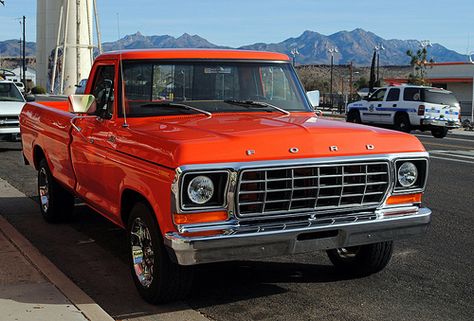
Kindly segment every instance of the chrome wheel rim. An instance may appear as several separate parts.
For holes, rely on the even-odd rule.
[[[49,185],[47,173],[45,168],[41,168],[39,172],[38,185],[40,201],[41,206],[42,210],[46,213],[48,211],[49,207],[49,202],[50,198],[49,191]]]
[[[144,221],[140,218],[136,218],[133,222],[131,229],[131,248],[134,271],[141,285],[146,288],[150,286],[153,280],[154,266],[154,252],[150,232]]]
[[[355,258],[359,252],[360,247],[356,247],[338,248],[337,251],[338,255],[343,259],[351,260]]]

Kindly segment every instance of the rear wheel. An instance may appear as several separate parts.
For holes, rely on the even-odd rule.
[[[361,119],[360,114],[358,110],[351,110],[347,115],[347,122],[357,123],[361,123]]]
[[[336,268],[340,272],[362,276],[368,275],[379,272],[386,267],[391,258],[393,250],[393,244],[392,240],[387,242],[384,242],[366,245],[328,250],[327,253],[329,258]]]
[[[169,302],[185,298],[189,293],[191,289],[193,277],[193,268],[181,266],[172,262],[165,248],[158,224],[153,216],[152,210],[145,203],[139,202],[132,208],[127,227],[128,245],[130,249],[130,264],[132,277],[140,295],[148,302],[153,304]]]
[[[396,130],[408,133],[411,131],[411,126],[409,118],[407,114],[401,113],[395,115],[395,122],[394,126]]]
[[[438,127],[431,129],[431,131],[432,135],[436,138],[442,138],[446,137],[446,136],[448,132],[448,128],[444,127]]]
[[[43,218],[47,221],[53,223],[62,221],[72,216],[74,208],[74,196],[54,180],[47,162],[44,158],[39,162],[38,177],[38,194],[40,202],[40,208]]]

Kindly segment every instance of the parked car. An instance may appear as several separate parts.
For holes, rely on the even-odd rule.
[[[76,86],[75,94],[83,94],[85,90],[87,83],[87,79],[82,79]]]
[[[25,99],[14,82],[8,81],[0,81],[0,140],[16,140],[20,138],[19,115],[25,103]]]
[[[92,82],[84,95],[72,95],[67,102],[43,102],[39,104],[26,104],[21,114],[23,153],[27,162],[38,170],[38,191],[42,216],[50,223],[67,218],[73,210],[75,196],[117,225],[126,229],[129,262],[133,280],[141,296],[148,302],[157,303],[180,299],[189,294],[193,277],[193,265],[215,262],[240,260],[324,250],[338,270],[359,275],[368,275],[383,270],[392,256],[393,240],[423,234],[429,225],[432,212],[421,204],[428,173],[428,154],[416,136],[317,117],[287,56],[279,53],[230,50],[140,50],[104,53],[96,59],[89,78]]]
[[[379,88],[366,99],[348,104],[347,109],[347,121],[351,122],[373,124],[392,125],[395,129],[406,132],[409,132],[414,129],[418,129],[423,131],[430,130],[433,136],[438,138],[442,138],[446,136],[449,129],[460,128],[460,104],[454,95],[449,91],[443,89],[431,87],[405,85],[407,86],[392,86]]]

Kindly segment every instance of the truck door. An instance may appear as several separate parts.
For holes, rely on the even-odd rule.
[[[75,172],[77,181],[76,190],[86,201],[106,215],[111,213],[108,181],[110,172],[107,169],[111,166],[107,156],[110,146],[109,142],[110,138],[110,122],[114,108],[115,101],[114,94],[116,90],[115,77],[117,67],[114,62],[101,62],[96,64],[91,74],[95,76],[92,82],[91,94],[95,95],[96,103],[96,113],[97,117],[80,118],[75,121],[76,126],[79,127],[80,131],[72,130],[71,157]]]
[[[379,119],[380,123],[387,124],[393,124],[394,120],[394,116],[397,110],[401,108],[399,103],[400,95],[400,88],[390,88],[387,94],[385,99],[382,103],[382,107],[378,107],[379,115]]]
[[[370,123],[380,123],[380,112],[377,108],[382,108],[382,104],[386,93],[386,88],[377,89],[373,94],[369,96],[367,104],[368,110],[362,112],[361,116],[363,122]]]

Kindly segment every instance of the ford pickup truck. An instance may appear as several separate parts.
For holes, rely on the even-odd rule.
[[[141,296],[149,302],[158,303],[179,299],[188,294],[192,284],[194,265],[215,262],[251,259],[325,250],[336,269],[346,273],[368,275],[382,270],[389,262],[395,240],[423,234],[429,226],[432,211],[422,205],[422,196],[427,181],[429,157],[419,140],[410,134],[351,123],[327,120],[317,116],[287,56],[277,53],[230,50],[140,50],[112,52],[100,55],[95,61],[83,95],[72,95],[64,102],[27,103],[21,112],[20,121],[24,159],[38,170],[38,191],[42,216],[49,222],[61,221],[71,216],[76,197],[117,225],[126,229],[132,278]]]

